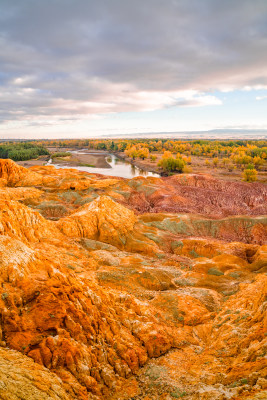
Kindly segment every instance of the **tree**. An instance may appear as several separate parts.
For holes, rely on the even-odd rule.
[[[127,150],[125,150],[126,155],[131,158],[134,159],[138,156],[138,152],[136,146],[133,146],[131,147]]]
[[[163,158],[159,161],[158,166],[162,167],[162,169],[166,172],[179,172],[179,173],[183,172],[183,170],[185,166],[185,162],[184,160],[180,158],[176,159],[173,157],[161,157]]]
[[[215,157],[212,162],[213,162],[213,164],[216,168],[218,165],[219,159],[217,158],[219,157]]]
[[[260,158],[262,157],[256,156],[253,158],[253,162],[256,167],[258,167],[264,163],[264,161]]]
[[[222,161],[222,162],[225,167],[227,167],[225,166],[230,164],[230,160],[227,158],[223,158]]]
[[[3,144],[5,145],[0,146],[0,158],[9,158],[15,161],[22,161],[31,159],[39,157],[41,155],[49,155],[49,153],[47,149],[41,146],[37,146],[33,144],[26,142],[20,143],[14,142],[16,143]]]
[[[143,160],[149,156],[149,149],[147,148],[142,147],[138,149],[137,153],[139,158],[143,159]]]
[[[162,158],[167,158],[165,159],[170,158],[172,157],[173,159],[173,156],[171,152],[169,151],[164,151]]]
[[[243,180],[247,182],[255,182],[257,179],[257,170],[255,169],[253,164],[248,164],[247,169],[246,168],[243,172]]]

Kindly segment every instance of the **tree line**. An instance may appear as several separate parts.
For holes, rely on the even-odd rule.
[[[167,173],[190,172],[192,159],[201,161],[208,168],[222,168],[231,172],[234,170],[241,170],[243,173],[243,179],[247,181],[256,181],[258,171],[267,163],[267,140],[211,140],[199,139],[195,140],[167,139],[69,139],[61,140],[47,140],[33,141],[25,143],[20,143],[21,148],[17,149],[17,141],[13,146],[9,153],[9,158],[16,160],[21,160],[37,157],[36,149],[39,147],[42,155],[45,147],[56,147],[62,149],[70,147],[81,148],[122,153],[133,160],[137,159],[146,160],[155,165],[161,170]],[[32,150],[26,147],[32,145]],[[8,158],[5,154],[3,158]]]
[[[49,155],[50,153],[45,147],[28,142],[15,142],[13,143],[9,143],[0,145],[0,158],[7,159],[11,159],[15,161],[23,161],[31,159],[37,158],[42,155]]]

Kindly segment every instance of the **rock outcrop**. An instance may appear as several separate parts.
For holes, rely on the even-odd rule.
[[[8,350],[0,347],[0,395],[2,400],[27,400],[31,399],[40,400],[48,399],[55,400],[71,400],[73,397],[64,388],[62,380],[56,375],[50,372],[45,368],[33,362],[31,358],[24,356],[20,353],[13,350]]]
[[[0,178],[2,182],[2,186],[29,186],[38,185],[42,183],[42,177],[38,174],[29,170],[28,169],[18,165],[10,159],[0,160]]]
[[[135,178],[134,182],[130,183],[134,190],[135,195],[131,194],[130,201],[130,205],[143,213],[147,211],[152,212],[191,213],[196,213],[210,217],[221,217],[233,215],[263,215],[267,214],[267,186],[259,183],[232,182],[220,181],[205,175],[193,175],[175,175],[170,177],[159,179],[155,182],[156,177],[152,182],[148,177],[147,181],[144,185],[141,178]]]
[[[98,240],[102,242],[113,244],[122,247],[126,244],[127,236],[133,229],[136,219],[132,211],[115,202],[110,198],[106,196],[102,196],[88,204],[87,204],[79,209],[68,217],[60,220],[58,224],[59,229],[66,235],[72,237],[80,237]]]
[[[266,328],[267,260],[266,229],[267,221],[261,210],[266,210],[266,186],[257,184],[236,184],[232,187],[208,177],[190,175],[159,179],[155,178],[113,179],[68,169],[58,170],[52,167],[36,167],[26,170],[5,159],[1,163],[0,221],[0,398],[6,399],[145,400],[168,400],[179,398],[194,400],[228,400],[263,399],[266,394],[266,353],[267,345]],[[252,201],[246,196],[250,188]],[[235,200],[232,195],[234,189],[237,194]]]
[[[30,209],[24,205],[12,200],[8,201],[9,200],[0,201],[0,235],[8,235],[11,237],[18,238],[24,241],[38,241],[48,237],[60,238],[61,235],[54,225],[49,221],[45,220],[38,212]]]

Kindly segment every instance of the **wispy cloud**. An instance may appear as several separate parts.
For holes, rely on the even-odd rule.
[[[249,90],[267,88],[267,2],[263,0],[224,0],[148,0],[144,1],[106,0],[59,0],[55,1],[27,0],[0,0],[0,56],[1,60],[0,81],[0,121],[27,121],[47,118],[53,120],[87,118],[108,113],[143,112],[171,107],[202,107],[223,104],[215,92],[227,93],[239,89]],[[256,100],[262,100],[266,96],[258,96]]]
[[[260,101],[266,99],[267,99],[267,95],[263,95],[265,96],[258,96],[257,95],[256,100]]]

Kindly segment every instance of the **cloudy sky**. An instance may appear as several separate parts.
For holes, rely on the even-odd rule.
[[[0,0],[0,137],[24,138],[79,137],[145,132],[169,132],[217,129],[223,128],[256,129],[267,129],[267,0],[72,0]]]

